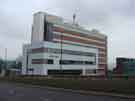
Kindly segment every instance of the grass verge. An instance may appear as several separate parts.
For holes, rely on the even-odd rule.
[[[40,77],[3,77],[5,78],[0,78],[0,81],[7,81],[20,83],[36,85],[45,86],[60,88],[70,89],[77,90],[96,91],[101,92],[117,93],[120,94],[132,95],[135,95],[135,80],[92,80],[88,79],[74,78],[56,78]]]

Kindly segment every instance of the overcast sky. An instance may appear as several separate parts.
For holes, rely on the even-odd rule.
[[[7,48],[8,58],[11,59],[15,59],[17,56],[22,54],[22,44],[26,43],[30,43],[31,35],[32,14],[35,12],[39,11],[43,11],[60,16],[61,16],[67,19],[72,19],[72,15],[76,12],[77,16],[77,19],[78,23],[90,29],[94,28],[107,35],[108,37],[108,53],[109,63],[114,63],[115,57],[119,56],[135,58],[135,0],[0,0],[0,57],[4,59],[4,49]]]

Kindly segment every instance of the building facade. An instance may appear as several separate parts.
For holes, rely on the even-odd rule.
[[[104,75],[106,74],[107,66],[107,36],[99,33],[98,31],[94,30],[90,31],[83,28],[76,24],[68,23],[66,22],[60,17],[52,15],[43,12],[39,12],[34,14],[32,29],[31,44],[27,44],[23,46],[23,57],[22,74],[27,75],[39,75],[60,74],[64,74],[95,75]]]
[[[113,71],[114,73],[115,74],[116,74],[128,76],[135,76],[135,59],[133,58],[117,57],[119,58],[116,58],[116,69],[115,67]]]

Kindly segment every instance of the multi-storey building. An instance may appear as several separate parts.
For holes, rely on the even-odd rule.
[[[128,76],[135,76],[135,59],[133,58],[117,57],[116,60],[116,68],[113,69],[114,74],[116,74]]]
[[[60,74],[70,74],[89,75],[104,75],[106,74],[107,64],[107,36],[102,34],[101,35],[99,31],[94,30],[90,31],[85,29],[74,23],[67,23],[60,17],[52,15],[43,12],[39,12],[34,14],[33,24],[32,27],[32,31],[31,44],[27,44],[23,46],[23,57],[22,74],[26,74],[31,75],[31,74],[35,75],[39,75]]]

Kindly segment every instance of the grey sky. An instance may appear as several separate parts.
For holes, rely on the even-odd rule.
[[[72,19],[72,15],[75,11],[77,15],[77,21],[82,25],[88,28],[89,29],[95,28],[99,30],[108,36],[108,51],[109,63],[112,63],[117,56],[134,57],[135,59],[135,39],[134,41],[135,35],[135,0],[1,0],[0,3],[0,57],[4,58],[4,48],[7,48],[8,52],[8,57],[9,59],[13,59],[17,57],[19,55],[21,55],[22,49],[22,44],[30,42],[31,33],[32,15],[34,12],[41,11],[45,11],[49,13],[58,15],[70,20]]]

